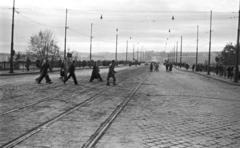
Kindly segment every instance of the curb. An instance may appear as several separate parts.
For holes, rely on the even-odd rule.
[[[240,86],[240,83],[231,82],[227,81],[217,78],[215,78],[211,76],[203,74],[196,72],[184,70],[174,67],[176,69],[180,71],[187,72],[195,74],[209,78],[211,78],[215,80],[223,82],[231,85]]]

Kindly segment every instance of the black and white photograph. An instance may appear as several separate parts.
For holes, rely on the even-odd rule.
[[[240,0],[0,0],[0,148],[240,148],[240,22]]]

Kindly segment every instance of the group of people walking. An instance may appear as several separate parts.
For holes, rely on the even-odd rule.
[[[151,62],[150,65],[150,72],[156,71],[157,73],[159,70],[159,65],[160,64],[156,63]]]
[[[216,75],[221,76],[223,76],[225,79],[226,77],[232,80],[234,75],[235,75],[235,66],[227,65],[229,66],[227,66],[220,64],[221,65],[216,65],[215,70]]]
[[[62,61],[60,68],[60,78],[63,82],[64,84],[72,77],[73,80],[75,85],[79,85],[78,84],[75,73],[75,61],[73,60],[68,68],[67,60],[66,59]],[[38,84],[41,84],[42,79],[45,78],[46,82],[47,83],[51,84],[52,82],[48,74],[48,70],[52,72],[52,70],[50,67],[50,65],[48,59],[45,59],[42,64],[40,70],[40,75],[39,77],[35,79]],[[98,62],[94,62],[91,76],[89,81],[92,82],[93,82],[94,79],[96,79],[100,82],[104,82],[103,81],[100,74],[99,64]],[[109,66],[109,71],[107,77],[107,84],[105,85],[110,85],[110,78],[114,79],[113,80],[113,85],[116,85],[116,80],[115,75],[116,71],[114,70],[115,66],[115,62],[116,61],[112,60],[110,65]]]

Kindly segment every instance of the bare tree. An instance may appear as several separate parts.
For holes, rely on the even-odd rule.
[[[27,51],[28,54],[42,58],[47,58],[51,56],[51,57],[56,58],[54,57],[59,57],[59,49],[60,49],[58,45],[57,46],[57,41],[53,40],[55,39],[55,37],[52,31],[48,30],[42,31],[41,29],[38,33],[34,34],[30,37],[29,44]]]

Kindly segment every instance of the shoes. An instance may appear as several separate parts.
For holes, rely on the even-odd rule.
[[[65,84],[66,84],[64,80],[63,82]]]
[[[45,83],[51,84],[54,83],[50,81],[48,82]]]
[[[38,82],[36,83],[40,84],[42,83]]]
[[[77,82],[75,85],[79,85]]]
[[[108,83],[105,85],[110,86],[110,84]]]

